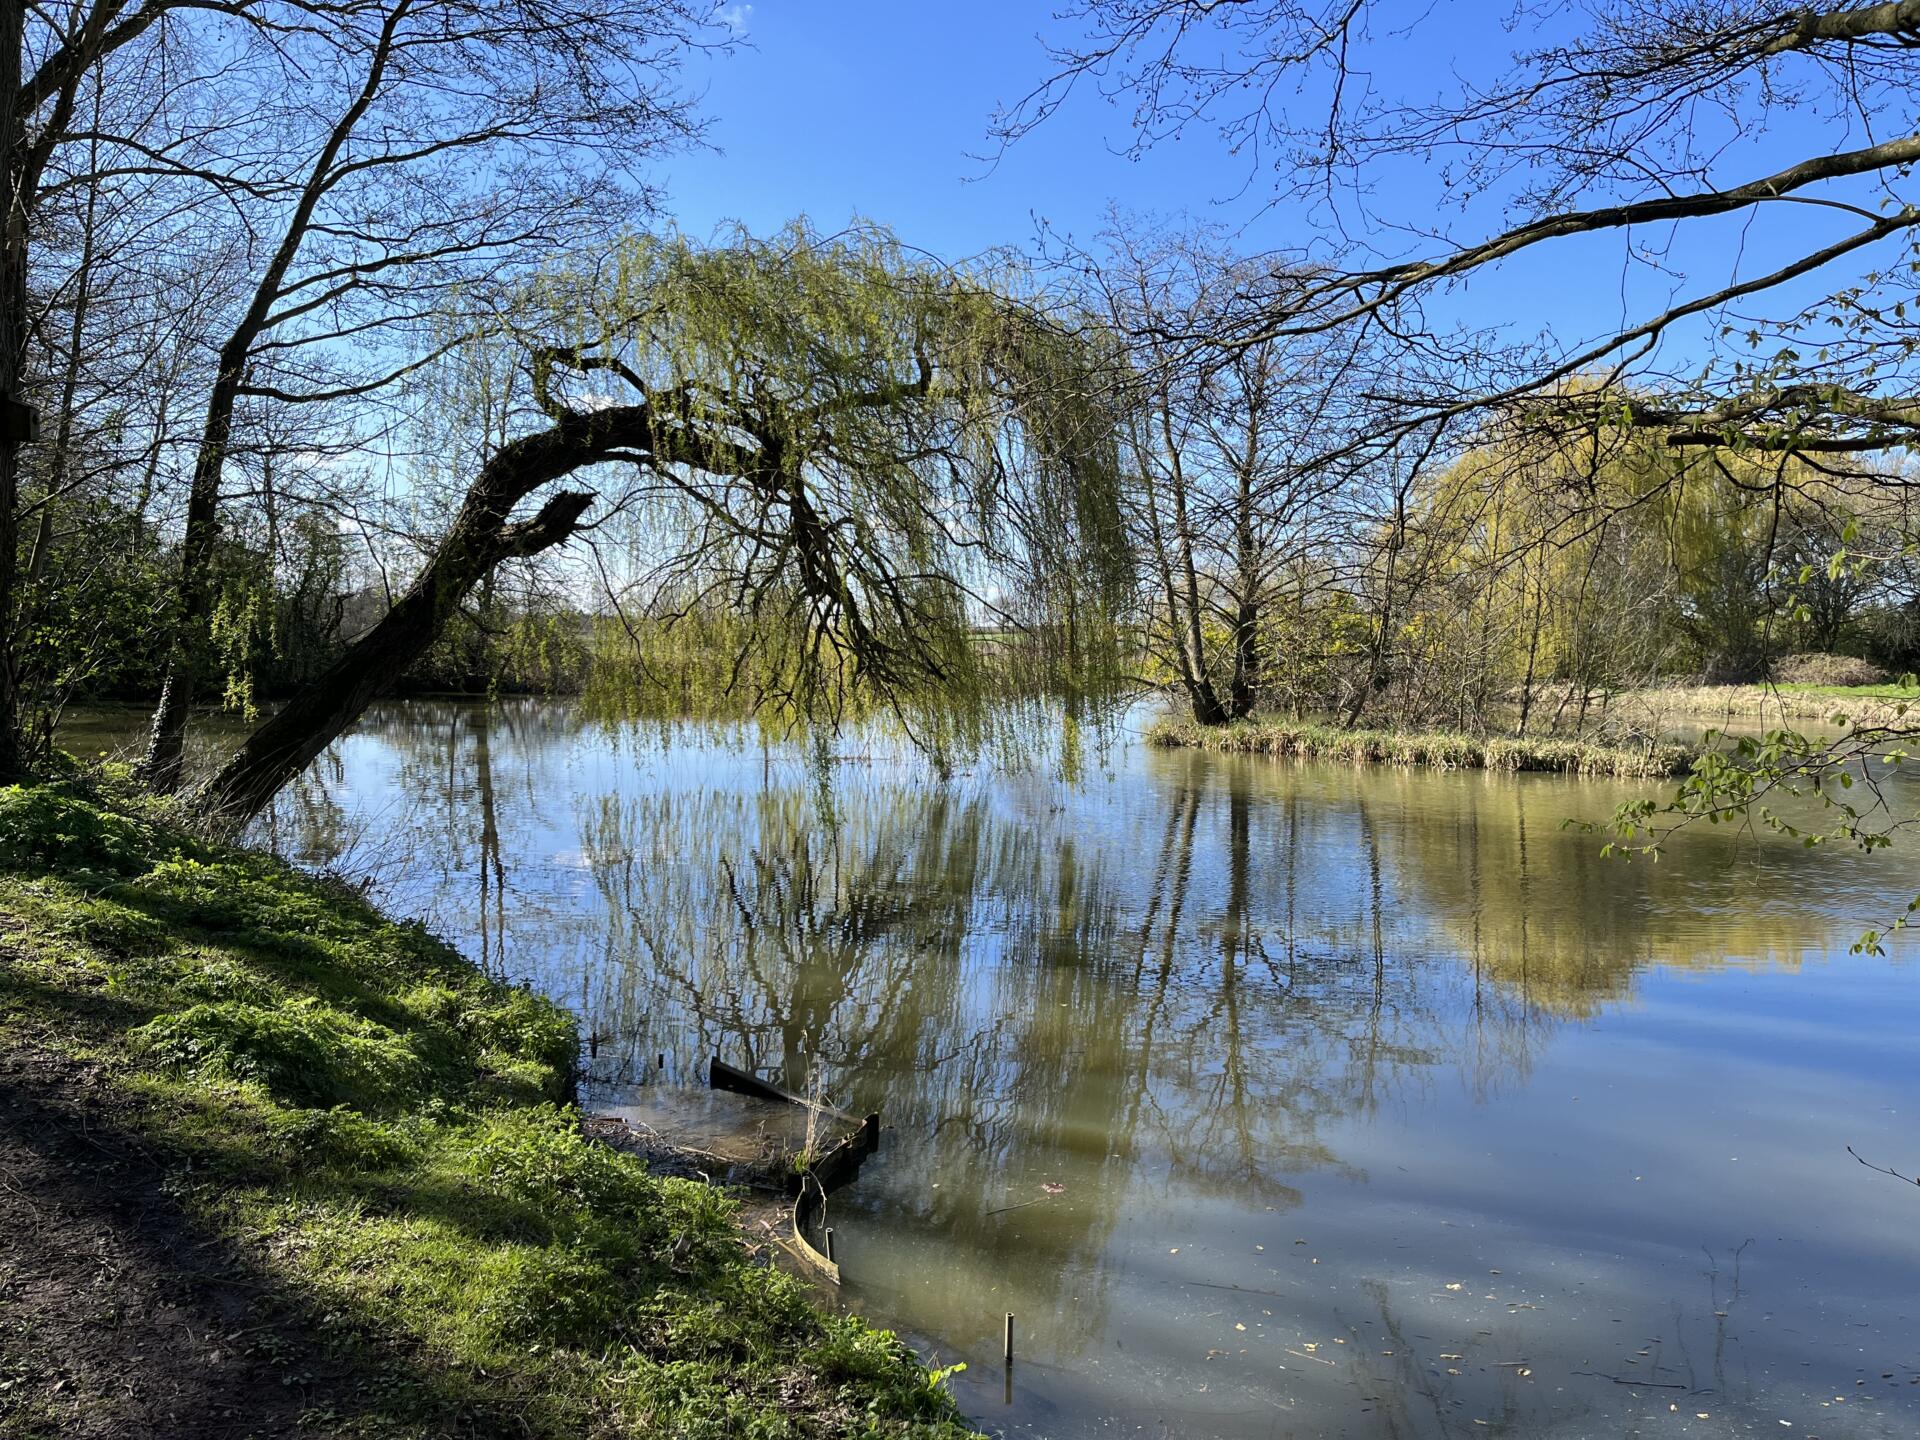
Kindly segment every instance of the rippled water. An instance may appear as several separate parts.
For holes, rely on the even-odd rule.
[[[713,1052],[796,1088],[817,1076],[833,1099],[884,1111],[887,1147],[833,1203],[848,1301],[968,1369],[952,1382],[967,1411],[988,1428],[1038,1436],[1911,1435],[1920,1431],[1920,1190],[1864,1168],[1846,1150],[1910,1173],[1920,1164],[1920,974],[1906,959],[1849,955],[1856,934],[1902,909],[1920,883],[1912,845],[1866,855],[1723,828],[1683,834],[1659,863],[1608,861],[1566,818],[1603,818],[1632,788],[1543,777],[1352,769],[1119,746],[1077,780],[982,771],[939,785],[912,758],[850,744],[828,765],[699,728],[644,734],[589,725],[565,703],[382,706],[276,809],[264,834],[294,858],[370,876],[390,907],[423,915],[497,973],[530,981],[575,1009],[599,1037],[594,1093],[638,1082],[694,1083]],[[81,747],[111,746],[118,722],[98,718],[70,732]],[[1009,1375],[999,1360],[1003,1314],[1016,1314],[1018,1360]]]

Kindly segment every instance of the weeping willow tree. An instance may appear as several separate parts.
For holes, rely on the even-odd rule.
[[[647,695],[723,696],[751,710],[829,723],[876,707],[965,729],[1007,695],[1046,689],[1079,700],[1111,691],[1120,668],[1119,624],[1132,574],[1122,526],[1115,348],[1101,330],[1064,320],[1021,292],[1017,270],[955,269],[909,253],[888,233],[868,226],[826,238],[799,224],[765,241],[742,234],[710,247],[677,236],[628,238],[592,263],[554,272],[518,296],[497,330],[472,344],[511,348],[526,397],[481,459],[412,584],[370,630],[241,746],[199,794],[202,807],[227,822],[253,815],[436,640],[475,586],[503,563],[546,553],[589,531],[629,647],[625,686],[636,709]]]
[[[862,230],[826,242],[798,227],[762,244],[742,238],[719,250],[648,238],[624,247],[593,312],[567,314],[571,277],[553,283],[553,320],[574,325],[566,347],[545,351],[541,384],[583,396],[608,380],[679,397],[679,423],[703,433],[716,462],[659,471],[607,529],[619,562],[593,684],[594,700],[627,715],[749,715],[782,729],[886,714],[935,749],[978,738],[1011,699],[1044,695],[1076,701],[1110,692],[1120,669],[1116,628],[1131,583],[1120,513],[1116,404],[1119,355],[1102,332],[1051,317],[1020,297],[1017,268],[962,273],[910,257],[884,231]]]

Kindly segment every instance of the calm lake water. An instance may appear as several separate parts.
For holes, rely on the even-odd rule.
[[[719,730],[625,731],[589,724],[566,703],[381,706],[275,809],[262,834],[294,859],[368,876],[389,908],[422,915],[492,970],[561,999],[602,1039],[591,1077],[599,1096],[638,1081],[693,1084],[714,1052],[796,1088],[818,1075],[831,1099],[884,1112],[886,1148],[832,1204],[847,1301],[966,1370],[952,1383],[967,1412],[991,1431],[1043,1436],[1909,1436],[1920,1432],[1920,1190],[1860,1166],[1846,1149],[1911,1174],[1920,1163],[1920,976],[1903,947],[1888,960],[1848,955],[1858,931],[1899,911],[1920,885],[1914,844],[1866,855],[1723,828],[1683,834],[1659,863],[1607,861],[1567,817],[1603,818],[1631,787],[1545,777],[1369,770],[1116,746],[1077,779],[981,770],[939,784],[912,758],[851,742],[827,765]],[[64,738],[80,750],[120,744],[123,720],[79,721]],[[1004,1373],[999,1334],[1005,1311],[1017,1315],[1018,1363]]]

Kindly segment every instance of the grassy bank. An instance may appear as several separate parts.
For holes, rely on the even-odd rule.
[[[571,1019],[545,999],[492,981],[419,927],[390,921],[357,896],[253,852],[202,843],[137,805],[66,786],[0,790],[0,1218],[0,1431],[10,1435],[217,1434],[611,1436],[956,1436],[967,1433],[921,1364],[892,1337],[818,1308],[800,1282],[749,1261],[720,1192],[701,1183],[652,1177],[639,1161],[583,1140],[568,1100],[577,1041]]]
[[[1346,730],[1335,726],[1267,720],[1208,727],[1186,720],[1159,721],[1146,732],[1150,745],[1198,748],[1216,752],[1279,755],[1336,761],[1504,771],[1540,771],[1592,777],[1635,778],[1665,777],[1687,772],[1696,752],[1684,746],[1668,745],[1616,748],[1576,740],[1481,738],[1455,733]]]

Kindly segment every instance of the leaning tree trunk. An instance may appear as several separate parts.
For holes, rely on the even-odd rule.
[[[587,467],[608,462],[659,469],[671,467],[728,475],[779,501],[789,520],[784,544],[797,554],[797,579],[814,606],[847,608],[848,584],[833,555],[831,529],[812,508],[783,454],[782,440],[795,422],[738,407],[716,409],[690,381],[656,392],[615,362],[569,349],[546,349],[533,355],[533,398],[555,423],[503,446],[482,466],[449,527],[417,579],[374,627],[252,734],[196,796],[201,813],[219,825],[237,826],[260,812],[276,792],[358,719],[372,699],[395,682],[435,643],[472,589],[502,561],[539,554],[575,534],[594,496],[581,492],[556,492],[530,519],[514,520],[511,513],[541,487]],[[579,372],[620,368],[643,402],[584,411],[569,410],[548,392],[548,376],[557,364]],[[932,370],[923,360],[921,380],[839,398],[842,406],[876,406],[926,394]],[[872,673],[873,657],[891,654],[849,618],[849,640]]]
[[[611,452],[643,448],[664,459],[652,410],[645,404],[563,415],[553,427],[509,444],[488,461],[468,491],[460,511],[419,577],[372,629],[253,732],[195,798],[204,815],[222,826],[239,826],[263,809],[274,794],[356,721],[376,696],[393,684],[433,645],[473,587],[504,560],[535,555],[572,536],[594,496],[579,492],[559,492],[528,520],[510,521],[511,509],[543,484],[609,458]]]
[[[222,371],[212,390],[190,489],[181,554],[181,574],[159,699],[151,718],[146,751],[137,769],[140,780],[156,793],[170,794],[178,788],[184,764],[186,732],[199,670],[206,664],[209,650],[208,628],[213,610],[214,590],[212,572],[219,530],[217,512],[220,483],[231,434],[243,360],[235,358],[231,344],[221,358]]]
[[[266,806],[274,794],[358,719],[373,699],[396,682],[432,646],[473,586],[503,560],[537,554],[571,535],[594,496],[569,491],[555,497],[532,519],[517,524],[456,526],[417,581],[365,636],[251,735],[199,794],[199,806],[210,818],[229,826],[245,822]]]
[[[210,395],[190,489],[182,547],[180,584],[161,694],[153,716],[146,754],[139,767],[140,778],[155,792],[172,793],[182,776],[187,728],[198,671],[207,663],[215,592],[213,568],[219,531],[218,510],[224,467],[234,430],[235,410],[256,344],[287,316],[308,308],[298,305],[276,317],[283,284],[305,242],[321,200],[340,175],[333,167],[375,100],[395,51],[397,29],[409,6],[401,2],[387,13],[359,92],[335,122],[312,165],[272,257],[260,275],[248,307],[221,348],[218,373]]]

